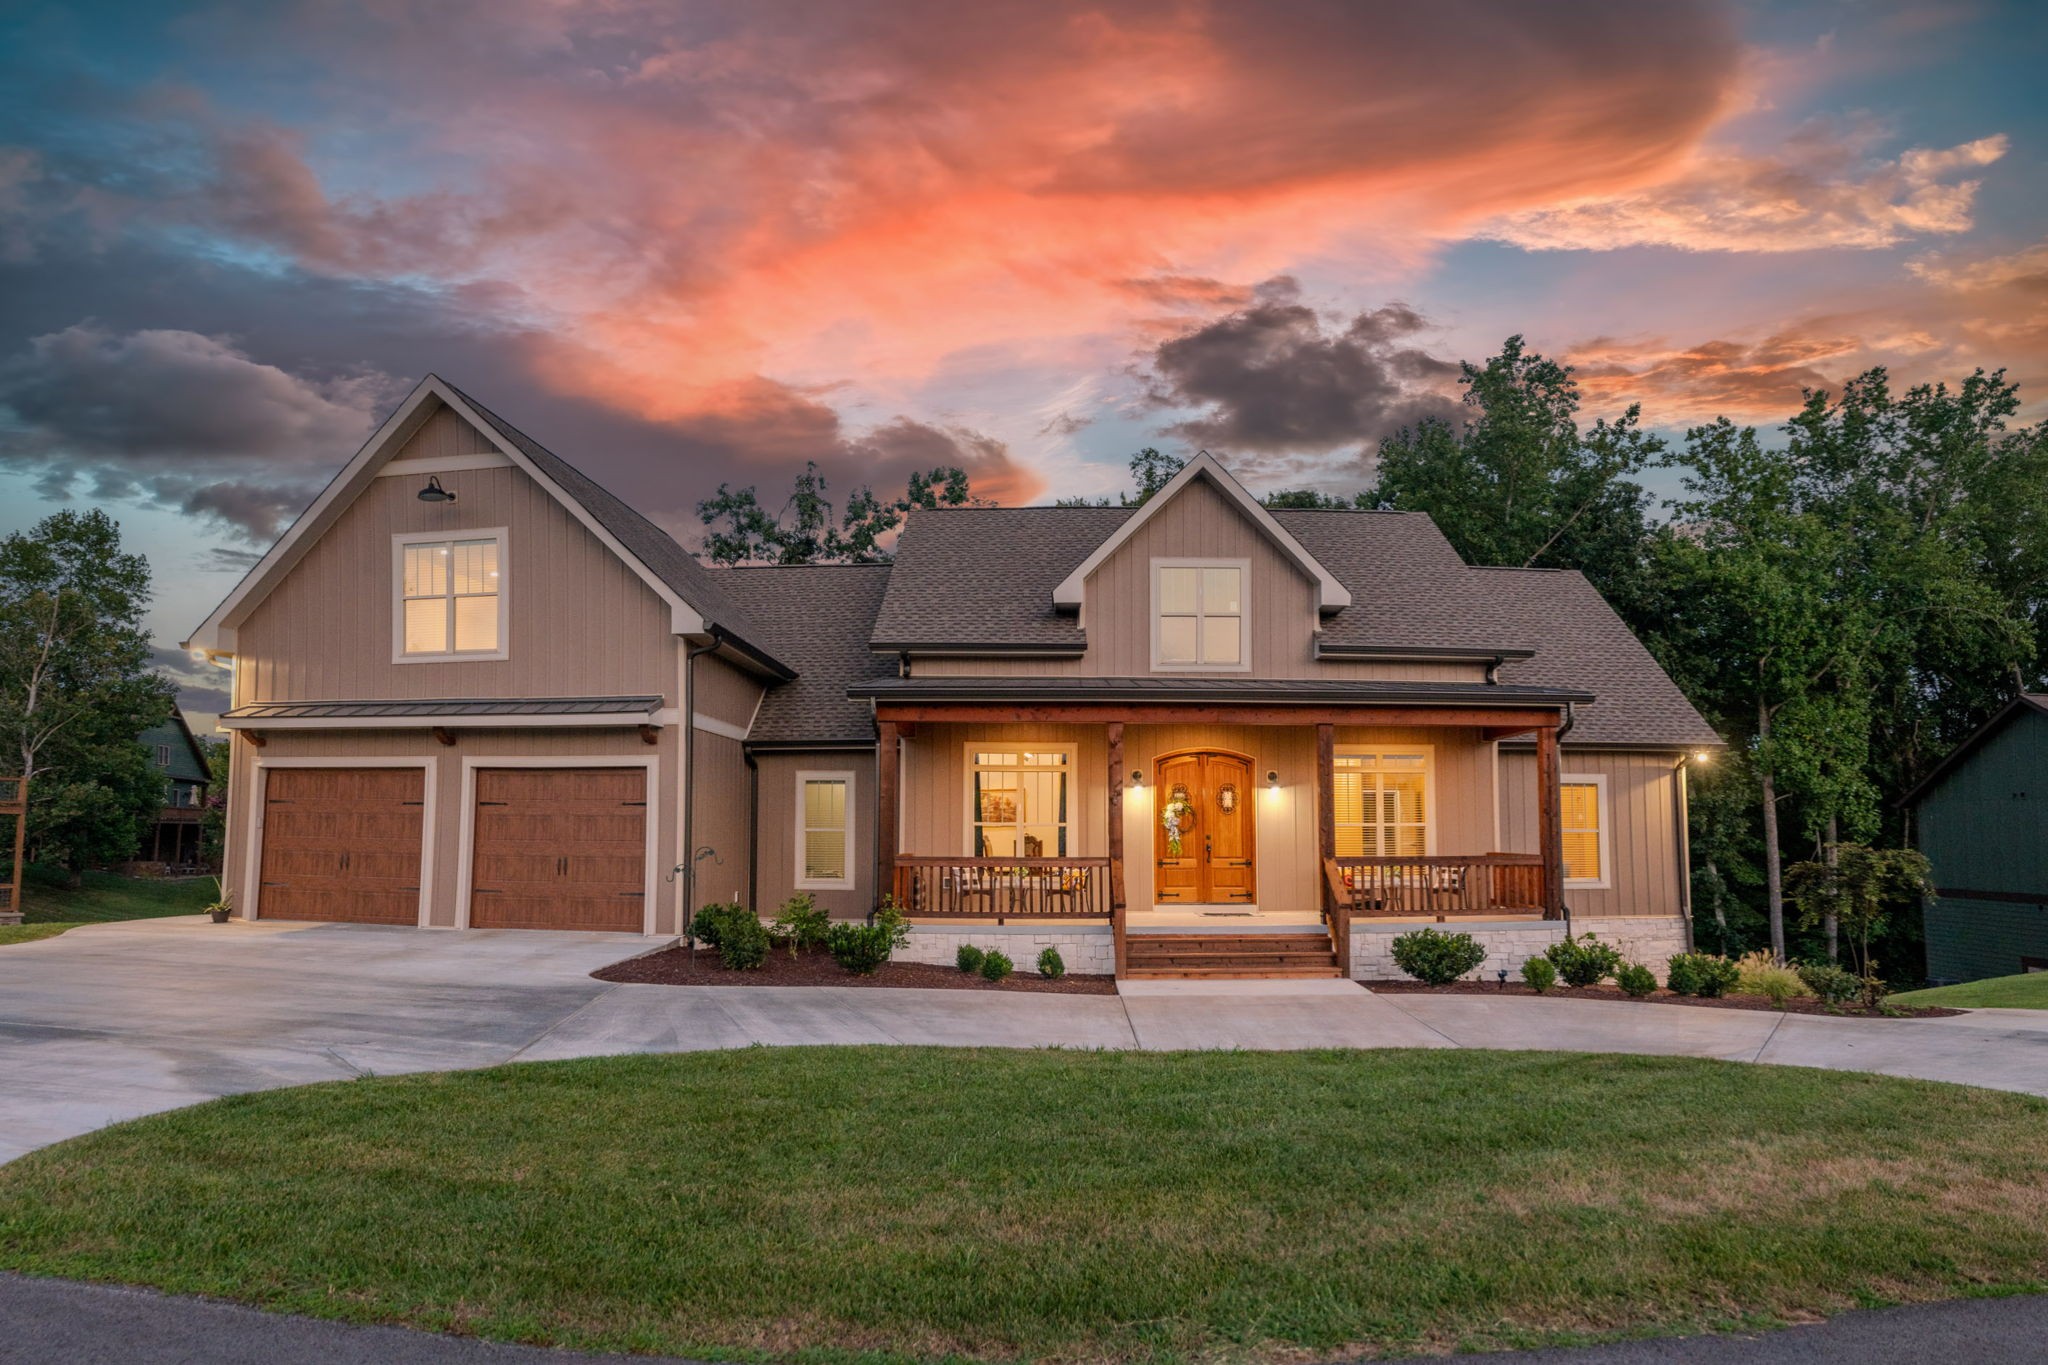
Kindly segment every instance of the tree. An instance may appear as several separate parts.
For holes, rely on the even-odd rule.
[[[1189,460],[1189,456],[1164,453],[1155,448],[1146,447],[1134,454],[1128,463],[1135,489],[1134,494],[1125,496],[1122,500],[1124,506],[1133,507],[1141,506],[1162,489],[1185,467]]]
[[[231,744],[213,736],[198,736],[198,744],[206,758],[209,778],[205,802],[201,818],[201,857],[204,865],[217,867],[224,865],[224,859],[232,753]]]
[[[163,802],[162,778],[151,770],[145,783],[136,768],[146,758],[136,736],[170,714],[171,684],[148,668],[150,641],[141,621],[150,596],[149,566],[143,556],[122,551],[118,525],[102,511],[56,513],[25,533],[12,533],[0,542],[0,730],[14,766],[30,780],[30,834],[40,853],[60,857],[77,875],[88,862],[134,850],[142,820]]]
[[[1262,499],[1263,505],[1270,509],[1325,510],[1358,510],[1362,505],[1359,499],[1347,499],[1310,488],[1275,491]]]
[[[725,567],[746,564],[886,563],[892,554],[884,543],[912,509],[983,504],[972,492],[968,474],[956,465],[911,472],[903,496],[890,500],[881,499],[867,485],[854,488],[840,513],[828,497],[828,482],[812,461],[794,479],[791,496],[773,515],[761,505],[755,486],[735,490],[722,483],[713,497],[697,503],[696,512],[708,530],[703,551],[708,559]]]
[[[1648,530],[1649,496],[1634,477],[1664,459],[1664,443],[1641,429],[1639,405],[1612,422],[1602,419],[1583,432],[1578,424],[1579,392],[1570,368],[1526,350],[1521,336],[1513,336],[1483,365],[1462,364],[1466,419],[1457,425],[1431,418],[1382,442],[1373,485],[1358,496],[1358,504],[1427,512],[1460,554],[1473,564],[1579,568],[1626,617],[1640,620],[1642,553]]]
[[[1909,848],[1877,849],[1858,843],[1828,844],[1821,859],[1802,861],[1787,871],[1788,892],[1807,927],[1826,919],[1839,924],[1851,943],[1855,970],[1865,983],[1866,1002],[1874,1005],[1885,991],[1869,948],[1872,938],[1884,929],[1889,907],[1933,892],[1930,863],[1920,852]]]

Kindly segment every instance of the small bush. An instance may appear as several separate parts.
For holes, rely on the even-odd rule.
[[[732,902],[706,904],[692,918],[687,936],[702,946],[717,948],[720,943],[726,924],[749,919],[758,925],[758,917],[745,907]]]
[[[895,946],[891,931],[886,926],[843,922],[832,924],[826,946],[839,966],[855,974],[871,975],[887,962]]]
[[[768,930],[753,912],[732,907],[741,913],[726,915],[718,931],[717,949],[722,967],[729,970],[754,970],[761,967],[772,947]]]
[[[1533,957],[1524,962],[1521,971],[1522,980],[1539,995],[1545,993],[1555,986],[1557,979],[1556,969],[1548,959],[1543,957]]]
[[[1426,928],[1397,936],[1391,944],[1391,954],[1396,965],[1409,976],[1430,985],[1449,984],[1477,968],[1486,958],[1486,950],[1468,933],[1445,933]]]
[[[883,931],[887,938],[891,951],[906,947],[910,933],[910,926],[902,908],[891,895],[885,895],[871,917],[872,925]]]
[[[1736,963],[1717,955],[1693,952],[1673,955],[1667,962],[1667,985],[1675,994],[1713,998],[1721,997],[1736,987],[1741,973]]]
[[[798,893],[785,902],[770,928],[772,936],[779,942],[787,944],[793,957],[800,950],[813,950],[825,945],[830,930],[829,914],[817,906],[810,893]]]
[[[1559,977],[1569,986],[1579,988],[1590,987],[1615,974],[1622,965],[1622,958],[1615,949],[1599,942],[1592,934],[1576,937],[1569,935],[1561,942],[1550,946],[1544,955],[1557,970]]]
[[[984,950],[974,944],[961,944],[956,951],[956,966],[962,973],[973,974],[980,972],[985,956]]]
[[[1646,966],[1635,963],[1628,963],[1620,968],[1615,975],[1616,983],[1627,996],[1639,999],[1646,998],[1656,991],[1657,983],[1654,973]]]
[[[1808,990],[1796,970],[1778,964],[1769,950],[1758,950],[1746,955],[1735,964],[1737,973],[1736,993],[1764,996],[1781,1009],[1790,998],[1805,996]]]
[[[1064,976],[1066,970],[1063,959],[1056,947],[1048,945],[1039,954],[1037,962],[1039,974],[1049,979],[1057,979]]]
[[[1811,963],[1798,966],[1796,970],[1800,979],[1815,998],[1827,1004],[1837,1006],[1852,1004],[1858,1001],[1864,993],[1864,982],[1852,972],[1832,963]]]
[[[984,954],[980,972],[983,978],[991,982],[999,982],[1010,975],[1014,969],[1013,961],[1009,956],[999,951],[991,950]]]

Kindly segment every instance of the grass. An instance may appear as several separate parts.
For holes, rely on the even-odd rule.
[[[81,888],[72,888],[64,871],[32,864],[27,870],[23,892],[24,925],[0,928],[0,946],[55,936],[83,924],[198,913],[219,894],[211,877],[177,880],[132,878],[105,871],[85,871]]]
[[[1910,1006],[1941,1006],[1955,1008],[2011,1008],[2048,1009],[2048,972],[2031,972],[2018,975],[1986,979],[1950,986],[1925,989],[1893,995],[1889,999],[1896,1004]]]
[[[0,1268],[211,1294],[277,1309],[593,1349],[803,1360],[1287,1361],[1394,1350],[1513,1346],[1785,1321],[1862,1305],[2048,1288],[2048,1103],[2021,1096],[1885,1078],[1683,1059],[1473,1051],[1262,1054],[836,1048],[622,1057],[349,1082],[241,1096],[109,1128],[0,1166]]]

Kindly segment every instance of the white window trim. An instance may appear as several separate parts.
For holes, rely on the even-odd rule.
[[[1604,774],[1578,774],[1560,773],[1559,785],[1589,785],[1595,787],[1596,817],[1597,822],[1596,839],[1601,875],[1593,879],[1565,878],[1564,885],[1568,888],[1592,890],[1612,888],[1611,818],[1612,812],[1608,797],[1608,777]]]
[[[962,742],[962,856],[973,857],[975,828],[977,824],[973,775],[980,766],[975,760],[976,751],[1006,751],[1062,754],[1065,758],[1064,770],[1068,775],[1067,797],[1068,819],[1064,822],[1069,834],[1069,857],[1087,856],[1078,851],[1085,822],[1074,817],[1076,806],[1081,796],[1080,784],[1074,778],[1078,762],[1078,746],[1071,743],[1046,743],[1027,740],[983,740]],[[1037,770],[1055,771],[1049,767]],[[1062,856],[1055,853],[1044,856]]]
[[[1151,580],[1149,625],[1152,669],[1156,672],[1195,673],[1243,673],[1252,670],[1251,653],[1252,578],[1250,558],[1195,558],[1155,558],[1151,560],[1150,576]],[[1240,630],[1239,663],[1232,665],[1201,663],[1162,663],[1161,636],[1161,570],[1168,568],[1237,568],[1240,572]],[[1197,647],[1199,651],[1202,633],[1198,626]]]
[[[855,890],[857,875],[857,807],[855,773],[851,770],[799,770],[795,775],[794,830],[794,887],[800,890]],[[844,837],[846,876],[836,879],[820,879],[807,876],[806,861],[806,836],[809,828],[806,823],[805,792],[807,783],[839,781],[845,784],[846,792]]]
[[[392,537],[391,611],[393,660],[395,664],[502,661],[509,658],[510,545],[507,527],[395,533]],[[407,653],[404,647],[404,548],[414,544],[495,539],[498,549],[498,647],[492,651],[449,651],[437,653]]]
[[[420,769],[423,773],[422,840],[417,926],[430,928],[434,871],[435,813],[437,766],[433,757],[389,756],[359,756],[342,758],[257,758],[252,769],[253,800],[245,817],[244,845],[249,851],[243,871],[243,890],[240,914],[249,921],[260,919],[260,891],[265,809],[268,773],[277,768]]]
[[[1404,743],[1370,744],[1348,743],[1334,746],[1334,755],[1355,757],[1375,755],[1418,756],[1423,757],[1425,782],[1424,857],[1433,857],[1438,853],[1439,811],[1439,794],[1435,756],[1436,747],[1432,744],[1410,744]]]
[[[461,765],[461,816],[459,829],[457,898],[455,909],[455,928],[467,930],[470,926],[473,889],[477,770],[518,768],[577,769],[600,767],[636,767],[644,770],[646,813],[644,825],[643,935],[656,935],[660,817],[660,758],[617,755],[564,755],[540,756],[464,755]]]

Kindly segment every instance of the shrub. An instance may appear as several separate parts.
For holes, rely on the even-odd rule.
[[[1675,994],[1714,998],[1725,995],[1739,983],[1739,968],[1735,962],[1712,954],[1694,952],[1673,955],[1667,963],[1667,985]]]
[[[910,926],[903,910],[892,895],[885,895],[871,917],[871,924],[885,933],[891,951],[907,946],[910,932]]]
[[[961,944],[956,951],[956,965],[961,972],[971,974],[979,972],[985,957],[984,950],[972,944]]]
[[[719,927],[717,947],[722,967],[729,970],[753,970],[761,967],[772,947],[768,930],[754,913],[736,906],[731,909],[739,913],[726,913]]]
[[[1577,938],[1568,934],[1562,942],[1549,946],[1544,955],[1557,970],[1559,977],[1569,986],[1580,988],[1593,986],[1615,973],[1623,963],[1617,950],[1599,942],[1591,933]]]
[[[1646,998],[1655,992],[1658,984],[1653,972],[1645,965],[1634,963],[1628,963],[1620,968],[1615,975],[1616,983],[1624,993],[1632,998]]]
[[[745,907],[733,902],[706,904],[692,918],[687,936],[700,945],[715,948],[719,946],[726,924],[748,919],[758,925],[758,917]]]
[[[852,973],[860,975],[872,975],[888,961],[895,944],[890,930],[886,926],[844,922],[832,924],[826,945],[838,965]]]
[[[800,950],[811,950],[824,946],[830,931],[830,921],[828,913],[817,906],[810,893],[798,893],[785,902],[771,926],[771,933],[776,940],[787,943],[793,957]]]
[[[1735,990],[1740,994],[1765,996],[1781,1009],[1790,998],[1807,995],[1807,990],[1796,969],[1778,964],[1769,950],[1758,950],[1745,956],[1736,963],[1737,979]]]
[[[1808,963],[1796,967],[1799,978],[1815,997],[1826,1004],[1837,1006],[1854,1003],[1864,994],[1864,983],[1852,972],[1832,963]]]
[[[1008,955],[992,949],[984,954],[980,972],[984,979],[993,982],[999,982],[1011,974],[1014,968],[1013,960]]]
[[[1430,985],[1444,985],[1456,980],[1478,967],[1486,958],[1486,950],[1468,933],[1445,933],[1426,928],[1397,936],[1391,944],[1391,954],[1396,965],[1409,976]]]
[[[1037,962],[1039,973],[1048,979],[1057,979],[1063,976],[1066,970],[1063,959],[1056,947],[1048,945],[1039,954]]]
[[[1546,992],[1556,985],[1557,973],[1552,963],[1546,957],[1533,957],[1524,962],[1521,971],[1522,980],[1539,995]]]

